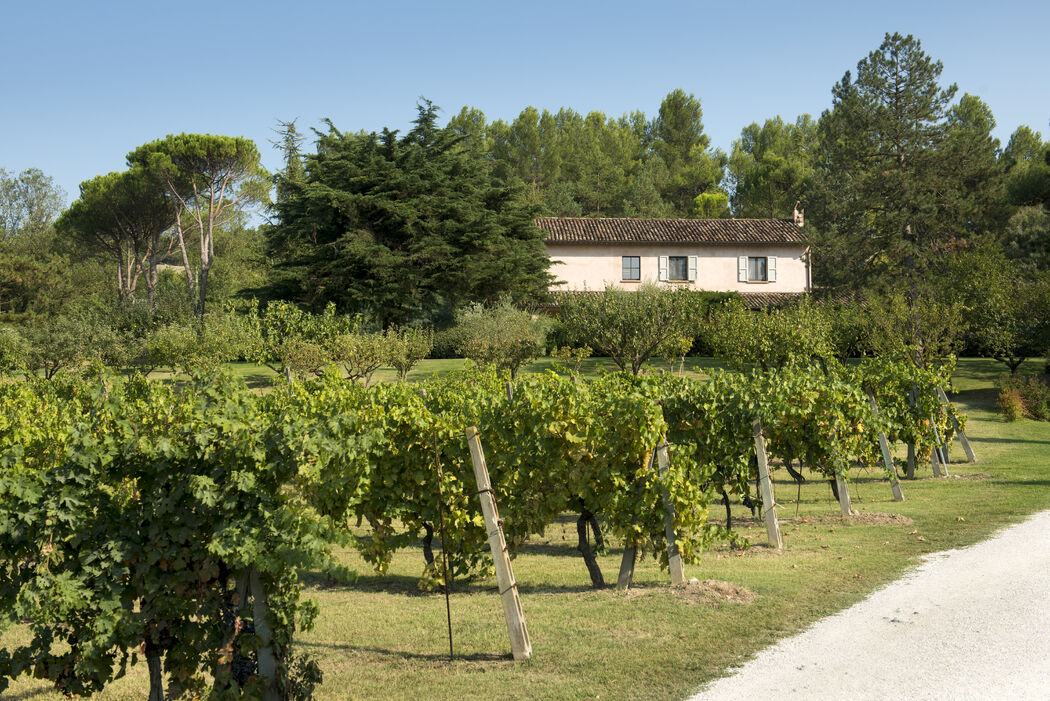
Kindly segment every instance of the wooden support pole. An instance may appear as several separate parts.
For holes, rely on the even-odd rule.
[[[938,452],[936,446],[931,448],[930,461],[931,466],[934,477],[940,478],[945,476],[942,470],[942,466],[938,456]]]
[[[508,401],[512,401],[514,396],[513,384],[509,380],[505,383],[505,387]]]
[[[637,560],[637,547],[633,542],[627,541],[625,545],[617,580],[617,588],[621,590],[625,590],[629,588],[633,580],[634,571]],[[651,470],[656,459],[656,452],[655,449],[645,460],[646,468],[644,472]],[[640,478],[635,484],[636,495],[640,497],[643,490],[643,484]]]
[[[519,595],[502,529],[502,521],[499,517],[477,427],[468,427],[466,433],[488,536],[488,540],[495,567],[497,582],[514,659],[519,660],[530,659],[532,650],[531,643],[521,605]]]
[[[249,583],[253,600],[253,620],[255,632],[260,637],[260,646],[257,651],[258,671],[264,682],[263,701],[278,701],[278,695],[276,672],[276,660],[271,646],[272,636],[272,630],[267,619],[268,611],[267,599],[258,571],[253,567],[249,574]]]
[[[934,444],[933,453],[940,464],[944,478],[949,476],[946,454],[941,449],[942,443],[936,421],[936,415],[931,418],[931,425],[934,435]],[[935,472],[936,475],[936,467]]]
[[[888,440],[884,432],[880,432],[878,437],[880,448],[885,466],[891,477],[891,487],[893,494],[894,501],[901,502],[905,501],[900,482],[899,475],[892,457]],[[876,415],[878,414],[879,408],[873,393],[868,391],[869,400]]]
[[[763,516],[765,521],[768,539],[771,546],[779,550],[783,548],[783,542],[776,513],[772,482],[771,482],[761,421],[757,420],[753,422],[753,436],[756,448],[760,494],[761,494]]]
[[[849,493],[848,486],[844,479],[837,473],[835,477],[836,490],[838,494],[838,498],[842,515],[847,518],[852,516],[855,512],[852,510],[851,499]]]
[[[662,495],[665,509],[664,520],[669,562],[669,567],[672,585],[681,585],[685,583],[684,565],[676,541],[673,523],[675,516],[675,510],[666,486],[661,485]],[[667,441],[662,438],[660,444],[656,450],[659,474],[663,479],[669,468],[669,453]]]
[[[617,588],[621,590],[625,590],[629,588],[633,580],[633,576],[635,565],[637,558],[637,549],[635,545],[631,544],[625,545],[617,580]]]
[[[959,438],[967,458],[970,463],[976,463],[977,459],[971,445],[965,432],[960,426],[950,410],[948,415],[956,434]],[[940,402],[949,407],[950,403],[943,389],[938,387],[938,395]]]

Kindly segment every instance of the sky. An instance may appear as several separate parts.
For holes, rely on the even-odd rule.
[[[407,129],[420,96],[440,105],[445,120],[466,104],[482,110],[489,120],[511,120],[526,107],[599,111],[614,117],[637,109],[654,116],[665,94],[679,87],[701,99],[704,125],[713,145],[728,151],[744,125],[779,115],[788,121],[805,112],[817,116],[831,105],[831,87],[892,32],[915,35],[930,56],[943,62],[942,82],[983,98],[997,119],[996,136],[1004,143],[1022,123],[1050,136],[1050,2],[1002,0],[992,5],[970,1],[788,2],[547,2],[435,2],[240,2],[88,2],[0,0],[0,166],[10,173],[33,167],[51,175],[72,201],[82,180],[125,167],[125,155],[137,146],[172,133],[191,132],[245,136],[256,141],[267,169],[278,169],[281,157],[271,144],[278,121],[296,120],[301,132],[329,117],[340,130]]]

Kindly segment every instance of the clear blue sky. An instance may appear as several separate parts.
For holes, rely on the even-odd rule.
[[[915,34],[929,54],[944,63],[943,80],[987,101],[999,124],[996,134],[1004,143],[1017,126],[1025,123],[1047,135],[1050,116],[1050,2],[1005,0],[996,3],[908,1],[870,2],[618,2],[367,2],[87,2],[6,0],[0,15],[0,164],[10,172],[36,166],[54,178],[72,200],[82,180],[124,167],[124,155],[136,146],[169,133],[202,132],[246,136],[257,141],[267,168],[276,168],[280,160],[269,143],[277,120],[296,119],[304,130],[328,116],[342,130],[404,128],[413,117],[417,96],[425,96],[443,108],[446,119],[466,104],[482,109],[489,119],[512,119],[525,107],[597,110],[616,116],[633,109],[655,114],[664,95],[680,87],[702,99],[705,128],[714,145],[727,150],[744,125],[779,114],[788,120],[803,112],[818,115],[830,105],[830,87],[880,42],[887,31]]]

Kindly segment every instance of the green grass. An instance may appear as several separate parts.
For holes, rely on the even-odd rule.
[[[340,552],[343,561],[363,574],[353,586],[324,587],[310,574],[307,595],[318,602],[321,612],[314,629],[301,635],[300,646],[320,663],[326,679],[315,695],[320,699],[372,698],[621,699],[674,699],[683,697],[776,640],[850,604],[899,575],[926,553],[967,545],[1050,505],[1050,424],[1023,420],[1007,424],[995,414],[993,382],[1001,367],[990,361],[966,359],[959,362],[956,400],[969,416],[968,431],[980,463],[950,465],[952,478],[935,480],[926,464],[918,480],[904,482],[905,503],[893,503],[888,482],[875,470],[855,474],[850,488],[855,508],[863,514],[899,514],[914,520],[911,524],[871,525],[843,522],[826,482],[809,481],[803,488],[796,520],[795,486],[781,469],[773,474],[786,550],[780,555],[765,547],[765,528],[735,504],[734,521],[756,547],[742,551],[720,547],[686,568],[686,576],[732,582],[758,595],[752,603],[710,602],[668,587],[668,576],[649,559],[639,564],[633,591],[591,590],[585,567],[575,548],[575,524],[569,517],[523,549],[513,563],[535,652],[529,663],[512,662],[494,580],[457,585],[451,600],[456,661],[448,662],[443,595],[420,592],[416,584],[424,560],[418,548],[398,554],[387,575],[374,575],[353,551]],[[145,672],[141,664],[103,698],[144,698]],[[10,699],[60,698],[38,681],[22,680],[8,692]],[[621,552],[615,542],[599,560],[608,582],[615,578]],[[442,367],[419,366],[419,373],[444,371],[462,361],[429,361]],[[4,638],[9,642],[25,633],[14,629]],[[954,445],[953,460],[964,459],[960,446]],[[711,517],[722,518],[724,511],[716,503]],[[489,456],[490,469],[498,469],[498,456]],[[698,375],[711,363],[697,363]]]

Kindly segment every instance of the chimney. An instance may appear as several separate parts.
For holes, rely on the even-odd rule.
[[[804,226],[804,209],[799,209],[800,201],[797,201],[794,206],[793,217],[794,224],[800,228]]]

